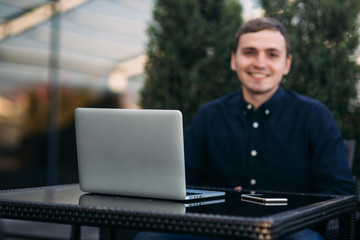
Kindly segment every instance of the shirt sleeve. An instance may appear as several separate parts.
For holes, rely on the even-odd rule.
[[[310,169],[310,177],[313,184],[313,192],[325,194],[354,194],[352,175],[348,164],[344,142],[339,129],[333,116],[329,109],[325,105],[321,104],[320,107],[315,110],[309,123],[309,127],[310,149],[309,153]]]

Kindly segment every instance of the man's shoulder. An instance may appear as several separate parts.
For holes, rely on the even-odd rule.
[[[196,116],[199,117],[204,117],[209,119],[213,119],[214,117],[218,117],[221,115],[226,115],[237,110],[242,98],[241,97],[241,93],[239,92],[234,92],[216,99],[214,99],[205,103],[200,106],[197,112]]]
[[[312,98],[308,96],[303,95],[291,90],[285,90],[286,94],[286,98],[287,100],[292,102],[296,104],[295,105],[306,108],[319,109],[327,109],[326,105],[318,100],[314,98]]]
[[[201,109],[210,109],[220,107],[224,107],[228,105],[237,104],[238,104],[241,99],[241,95],[240,92],[237,91],[221,97],[215,99],[205,103],[201,106]]]

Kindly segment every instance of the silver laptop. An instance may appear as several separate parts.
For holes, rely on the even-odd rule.
[[[212,198],[202,199],[205,201],[189,201],[185,202],[162,200],[157,200],[153,199],[151,200],[140,198],[125,197],[121,196],[105,195],[94,194],[88,193],[80,196],[79,201],[80,205],[97,207],[97,209],[102,207],[107,208],[118,208],[137,211],[161,212],[168,213],[173,213],[182,214],[186,213],[187,208],[197,207],[206,205],[224,203],[226,199],[222,198]]]
[[[141,197],[177,200],[189,200],[212,197],[222,196],[226,193],[219,191],[210,191],[190,189],[186,189],[184,158],[182,116],[181,112],[176,110],[116,109],[88,108],[76,108],[75,113],[76,134],[77,146],[80,189],[86,192]]]

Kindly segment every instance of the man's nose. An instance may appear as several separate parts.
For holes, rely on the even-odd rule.
[[[256,56],[254,63],[255,66],[261,68],[265,67],[266,65],[266,59],[264,54],[260,53]]]

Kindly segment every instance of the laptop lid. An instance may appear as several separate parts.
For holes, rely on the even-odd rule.
[[[186,196],[182,117],[181,112],[176,110],[121,109],[81,108],[76,108],[75,113],[76,134],[78,157],[79,181],[81,190],[86,192],[110,194],[178,200],[182,200],[222,195],[221,193],[209,191],[209,195],[197,190],[198,194],[193,194],[189,197]]]

